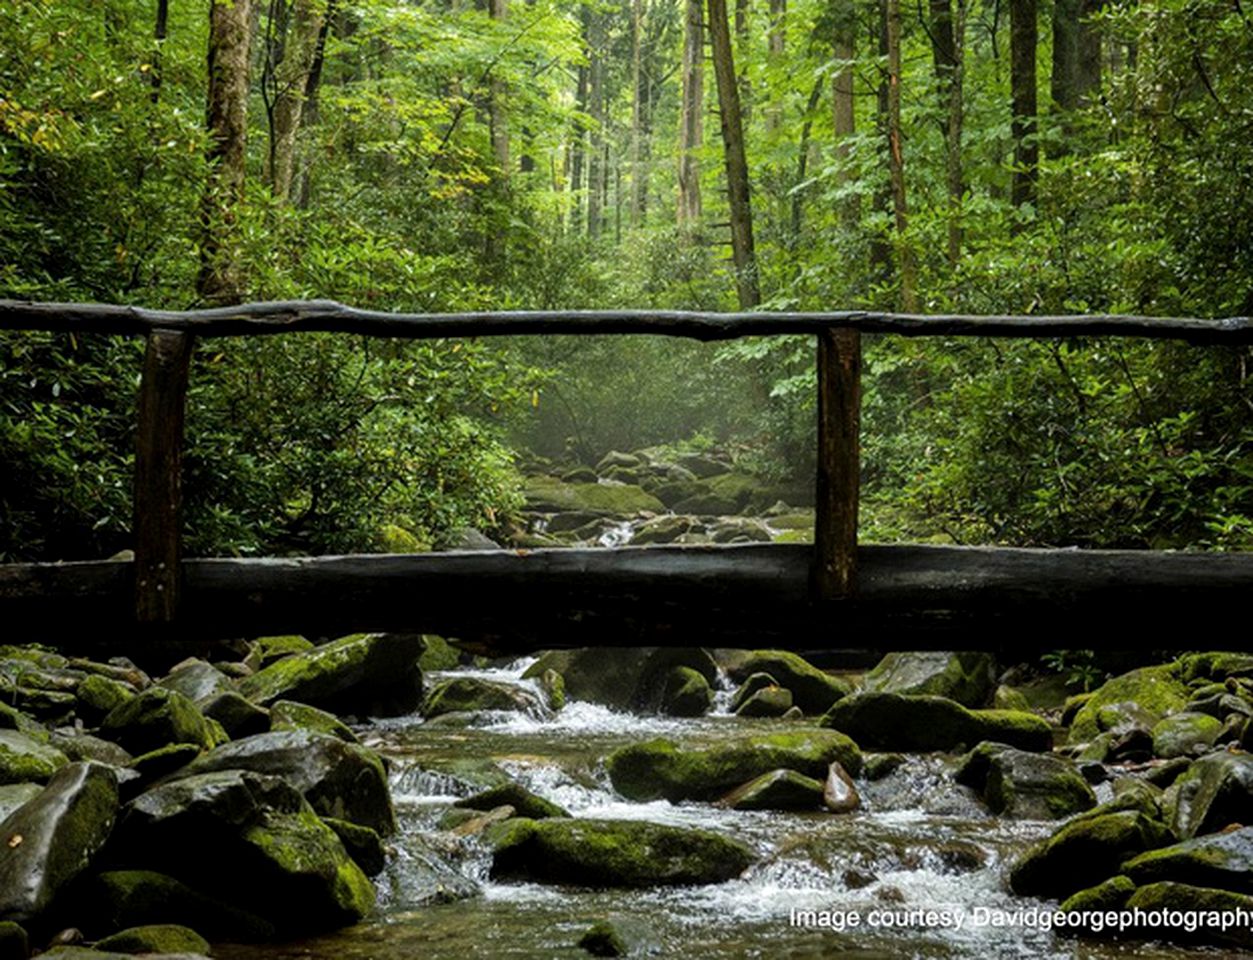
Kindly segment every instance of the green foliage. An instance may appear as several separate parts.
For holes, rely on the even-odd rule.
[[[1086,694],[1104,679],[1105,673],[1098,664],[1095,650],[1055,650],[1042,655],[1040,659],[1043,665],[1057,674],[1064,676],[1067,686],[1080,686]]]

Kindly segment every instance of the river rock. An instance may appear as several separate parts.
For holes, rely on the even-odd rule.
[[[143,754],[173,743],[192,743],[204,749],[211,749],[224,739],[216,725],[209,722],[189,699],[175,691],[157,686],[150,688],[109,713],[101,724],[101,732],[106,738],[114,740],[133,754]]]
[[[1081,815],[1063,826],[1051,836],[1029,848],[1014,865],[1010,874],[1010,886],[1016,894],[1062,900],[1081,890],[1095,885],[1119,873],[1122,863],[1139,853],[1166,845],[1174,838],[1165,826],[1137,811],[1103,812],[1099,810]]]
[[[174,924],[156,924],[125,929],[100,940],[95,944],[95,950],[110,951],[123,954],[193,954],[208,955],[211,951],[209,943],[195,931],[187,927]]]
[[[36,783],[20,783],[0,786],[0,823],[16,810],[43,792],[44,787]]]
[[[424,649],[420,635],[376,633],[351,635],[305,652],[284,657],[240,682],[239,691],[255,703],[267,705],[279,700],[293,700],[342,714],[392,716],[414,712],[422,701],[422,673],[416,662]]]
[[[667,674],[676,666],[688,667],[701,674],[710,685],[716,681],[717,667],[707,651],[699,648],[626,647],[620,648],[587,648],[547,652],[522,675],[526,678],[538,678],[550,669],[562,675],[568,699],[597,703],[620,711],[656,712],[660,705]]]
[[[964,758],[956,776],[957,782],[975,789],[993,814],[1026,819],[1061,819],[1096,806],[1096,797],[1086,780],[1078,773],[1073,762],[1052,754],[1027,752],[996,743],[985,742],[980,744]]]
[[[838,761],[832,761],[823,788],[823,804],[834,813],[848,813],[860,809],[861,799],[852,778]]]
[[[334,832],[343,845],[346,852],[368,877],[375,877],[385,869],[387,854],[382,839],[377,832],[368,827],[333,818],[322,817],[322,821]]]
[[[714,693],[709,683],[703,675],[690,667],[676,666],[668,670],[663,683],[659,706],[659,712],[664,715],[677,717],[696,717],[705,715],[713,705]]]
[[[986,704],[995,683],[996,660],[990,653],[977,651],[965,652],[919,651],[915,652],[889,652],[864,678],[863,689],[869,692],[882,692],[915,695],[929,694],[944,697],[968,707],[979,707]]]
[[[0,960],[26,960],[30,955],[29,936],[23,927],[10,921],[2,921],[0,925]]]
[[[573,511],[585,511],[605,516],[629,517],[642,513],[664,513],[666,508],[661,501],[637,486],[629,484],[576,483],[567,484],[553,477],[535,476],[526,479],[522,491],[528,509],[545,513],[561,513]]]
[[[1067,740],[1072,744],[1089,742],[1101,732],[1118,726],[1119,722],[1108,712],[1098,720],[1103,709],[1114,707],[1118,713],[1128,709],[1117,705],[1134,704],[1143,715],[1141,723],[1151,729],[1154,724],[1165,716],[1182,711],[1188,702],[1188,687],[1179,679],[1179,670],[1176,663],[1140,668],[1111,679],[1093,692],[1076,713]]]
[[[1064,912],[1071,913],[1117,911],[1124,906],[1128,898],[1136,890],[1136,884],[1126,875],[1117,875],[1096,885],[1077,892],[1064,900],[1058,908]]]
[[[450,903],[481,895],[482,891],[480,885],[459,871],[450,860],[452,855],[449,850],[438,845],[429,837],[410,832],[396,839],[398,855],[380,878],[386,902],[392,907],[416,908],[420,906]]]
[[[1253,912],[1253,896],[1173,882],[1159,882],[1140,887],[1131,894],[1125,905],[1126,910],[1190,912],[1194,916],[1202,914],[1214,915],[1225,914],[1232,915],[1241,910],[1246,916]],[[1204,942],[1229,945],[1245,949],[1253,949],[1253,930],[1248,925],[1232,924],[1224,931],[1220,925],[1202,923],[1190,932],[1185,925],[1154,926],[1143,930],[1144,937],[1189,942]]]
[[[717,883],[739,876],[754,859],[748,847],[719,833],[644,822],[556,818],[543,820],[513,819],[488,832],[493,848],[491,877],[596,887],[644,887]]]
[[[758,735],[707,743],[680,743],[662,738],[628,745],[611,753],[605,761],[614,789],[630,800],[648,801],[660,798],[676,801],[688,799],[711,800],[750,780],[777,769],[789,769],[818,780],[825,777],[831,761],[839,761],[847,770],[860,771],[861,755],[856,743],[838,732],[815,729],[803,732]]]
[[[249,770],[283,778],[302,793],[318,814],[363,824],[386,836],[395,832],[395,820],[385,770],[378,756],[366,748],[331,737],[307,731],[281,731],[257,735],[224,745],[200,757],[186,768],[187,776],[223,770]]]
[[[245,662],[252,668],[254,672],[292,654],[306,653],[315,649],[315,644],[302,636],[294,635],[279,635],[257,638],[250,643],[251,649]]]
[[[1185,711],[1165,718],[1152,728],[1153,749],[1156,756],[1166,759],[1182,756],[1203,754],[1212,746],[1223,728],[1222,721],[1206,713]]]
[[[815,810],[823,806],[823,782],[788,769],[777,769],[768,772],[731,791],[719,801],[720,805],[737,810],[778,810],[782,811]]]
[[[783,717],[791,710],[796,709],[791,691],[779,686],[767,686],[756,690],[735,708],[735,714],[744,717]]]
[[[536,820],[552,817],[568,817],[569,813],[560,806],[537,795],[515,782],[489,789],[456,801],[453,807],[484,811],[489,811],[506,804],[513,807],[518,816]]]
[[[360,740],[350,728],[331,713],[300,703],[286,700],[275,702],[269,710],[270,727],[272,731],[284,731],[303,730],[334,737],[349,743],[360,744]]]
[[[442,681],[432,688],[422,706],[422,714],[428,718],[455,713],[474,713],[488,711],[517,711],[533,716],[548,716],[549,712],[546,705],[530,690],[512,684],[473,677],[463,677],[457,676]]]
[[[970,710],[946,698],[927,695],[910,696],[886,693],[859,693],[839,701],[820,720],[822,726],[843,731],[868,749],[888,751],[929,751],[952,750],[960,745],[969,746],[985,741],[994,741],[1027,750],[1048,751],[1052,746],[1052,729],[1046,721],[1034,714],[995,710]]]
[[[98,675],[88,675],[79,685],[76,691],[77,702],[76,713],[88,724],[97,724],[113,710],[134,699],[136,692],[133,688],[122,682]]]
[[[690,516],[667,514],[644,522],[634,529],[630,543],[634,545],[663,544],[671,543],[692,529],[694,521]]]
[[[87,933],[96,936],[144,925],[175,923],[189,927],[212,939],[248,942],[271,940],[276,932],[273,924],[254,914],[208,896],[167,875],[147,870],[116,870],[89,877],[75,888],[76,919]]]
[[[739,508],[739,504],[735,499],[707,490],[702,484],[694,483],[683,486],[688,495],[671,501],[670,506],[677,513],[688,514],[705,517],[733,515]],[[665,491],[670,494],[670,487],[666,486]]]
[[[731,712],[737,712],[743,703],[759,690],[769,687],[779,687],[778,681],[772,675],[762,672],[758,672],[749,675],[742,681],[733,696],[730,705]]]
[[[253,703],[238,692],[231,689],[196,703],[205,717],[218,723],[229,737],[233,739],[249,736],[267,731],[271,726],[269,712]]]
[[[613,924],[606,920],[598,920],[581,935],[577,945],[589,955],[597,957],[627,957],[629,948],[625,940]]]
[[[791,651],[759,650],[740,658],[729,673],[734,681],[741,682],[756,673],[764,673],[774,678],[778,684],[791,692],[794,704],[808,715],[820,715],[842,698],[853,692],[853,685],[845,680],[827,674]]]
[[[1167,816],[1176,834],[1183,839],[1221,830],[1233,823],[1246,825],[1253,816],[1253,754],[1216,751],[1198,760],[1174,782]]]
[[[92,763],[73,763],[60,768],[42,792],[8,816],[0,826],[0,918],[22,922],[40,915],[66,886],[85,870],[103,847],[113,827],[118,807],[118,783],[112,768]]]
[[[68,759],[63,753],[30,735],[14,730],[0,729],[0,784],[11,784],[28,782],[45,783],[61,768],[66,765]]]
[[[1168,880],[1197,886],[1217,888],[1253,895],[1253,825],[1228,832],[1203,836],[1141,854],[1124,863],[1122,871],[1138,885]]]
[[[421,636],[422,646],[422,652],[417,663],[422,671],[442,671],[454,669],[461,661],[461,652],[444,638],[433,634],[425,634]]]
[[[227,691],[233,691],[234,687],[229,678],[214,666],[202,660],[190,659],[180,664],[167,676],[157,684],[162,687],[179,692],[193,702],[209,700]]]

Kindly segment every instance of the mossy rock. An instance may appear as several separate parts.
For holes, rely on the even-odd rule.
[[[287,656],[312,651],[316,645],[301,635],[279,635],[253,639],[251,643],[252,651],[249,660],[257,670]]]
[[[112,711],[134,699],[136,691],[127,684],[95,674],[83,678],[75,693],[78,701],[77,712],[89,724],[97,723]]]
[[[174,743],[191,743],[209,751],[224,740],[191,701],[180,693],[163,687],[151,687],[108,714],[101,725],[102,735],[114,740],[133,754],[143,754]]]
[[[1049,751],[1052,746],[1052,729],[1046,721],[1034,714],[999,710],[971,710],[945,698],[933,696],[909,696],[886,693],[859,693],[839,701],[822,717],[821,726],[843,731],[869,749],[887,751],[939,751],[972,746],[984,741],[991,741],[1031,751]]]
[[[1188,654],[1180,658],[1176,664],[1179,677],[1183,682],[1188,683],[1201,679],[1212,681],[1222,681],[1229,677],[1246,677],[1253,676],[1253,655],[1245,652],[1212,651]]]
[[[201,748],[194,744],[179,743],[169,745],[147,753],[133,759],[130,765],[140,776],[143,782],[151,783],[181,769],[202,754]]]
[[[255,703],[267,706],[278,700],[292,700],[340,713],[376,716],[392,716],[412,712],[419,706],[422,696],[422,675],[417,663],[424,647],[419,635],[374,633],[350,635],[305,652],[287,656],[239,682],[239,691]]]
[[[851,694],[855,688],[847,680],[829,675],[795,653],[779,650],[757,650],[742,659],[731,672],[732,680],[743,681],[753,673],[765,673],[774,678],[779,685],[791,691],[794,704],[808,715],[820,715],[842,698]]]
[[[613,924],[608,921],[603,920],[596,922],[581,935],[577,945],[591,956],[600,957],[622,957],[628,954],[628,944]]]
[[[20,922],[39,917],[82,872],[89,868],[109,837],[118,812],[118,779],[112,769],[95,763],[73,763],[59,769],[43,791],[8,816],[3,823],[5,846],[0,862],[0,917]]]
[[[1205,752],[1213,745],[1223,728],[1223,721],[1204,713],[1184,711],[1162,719],[1152,730],[1154,755],[1164,759],[1201,754]]]
[[[856,743],[838,732],[815,729],[803,732],[757,735],[710,743],[680,744],[668,739],[655,739],[622,747],[607,756],[606,766],[615,790],[630,800],[647,801],[662,798],[670,800],[712,800],[757,777],[777,769],[790,769],[815,779],[825,778],[830,762],[837,760],[854,775],[861,769],[861,754]]]
[[[687,512],[677,509],[679,505],[696,497],[706,495],[707,491],[703,483],[698,480],[676,480],[654,483],[648,488],[648,492],[659,499],[664,505],[678,513]]]
[[[29,937],[25,929],[18,924],[10,921],[2,921],[0,925],[0,960],[26,960],[30,955]]]
[[[1247,915],[1253,912],[1253,897],[1228,891],[1194,886],[1172,882],[1160,882],[1139,887],[1128,899],[1125,905],[1126,910],[1185,912],[1193,915],[1234,915],[1239,911]],[[1190,932],[1185,925],[1153,926],[1142,931],[1148,938],[1229,945],[1244,949],[1253,949],[1253,930],[1247,925],[1232,924],[1224,931],[1220,925],[1200,924]]]
[[[756,690],[733,711],[738,716],[749,718],[782,717],[794,708],[792,691],[778,686],[768,686]]]
[[[674,666],[666,673],[662,688],[659,707],[659,712],[664,715],[678,717],[699,717],[707,713],[712,706],[714,698],[714,692],[703,675],[690,667]]]
[[[191,928],[175,924],[155,924],[126,929],[102,939],[95,944],[95,949],[125,954],[199,954],[206,955],[211,952],[209,943]]]
[[[993,708],[1004,710],[1014,710],[1027,713],[1033,709],[1028,697],[1019,689],[1003,684],[997,686],[993,694],[992,701]]]
[[[103,935],[132,927],[156,924],[175,923],[195,929],[211,939],[250,942],[271,940],[276,932],[273,925],[255,914],[208,896],[167,875],[148,870],[107,871],[89,878],[75,890],[76,920],[89,935]]]
[[[1189,698],[1188,687],[1180,678],[1179,669],[1175,663],[1140,668],[1110,679],[1093,693],[1075,714],[1068,736],[1068,743],[1086,743],[1111,726],[1108,719],[1103,726],[1099,718],[1103,709],[1126,703],[1136,704],[1150,719],[1149,726],[1166,716],[1184,710]]]
[[[664,513],[667,507],[659,500],[636,485],[588,483],[567,484],[552,477],[538,476],[526,479],[522,491],[528,509],[544,512],[558,513],[582,511],[608,516],[632,516],[643,512]]]
[[[1169,804],[1168,817],[1175,832],[1182,840],[1221,830],[1233,823],[1246,824],[1253,809],[1253,754],[1218,751],[1196,760],[1176,781],[1172,788],[1174,800]]]
[[[157,684],[162,687],[179,692],[188,699],[197,704],[223,693],[234,689],[232,682],[227,676],[211,664],[200,659],[190,659],[182,663]]]
[[[423,672],[451,670],[459,665],[461,652],[442,637],[425,633],[422,637],[422,652],[418,659],[418,665]]]
[[[823,807],[824,784],[818,780],[788,769],[777,769],[764,774],[735,789],[721,799],[720,804],[734,810],[778,810],[782,811],[815,810]]]
[[[645,887],[718,883],[737,877],[754,861],[749,848],[721,834],[709,831],[668,826],[648,822],[556,818],[541,820],[514,819],[503,825],[506,829],[489,837],[493,842],[492,878],[515,879],[593,887]]]
[[[1253,895],[1253,825],[1228,832],[1198,837],[1138,855],[1123,864],[1123,871],[1139,885],[1163,881],[1173,881],[1197,886],[1223,889]]]
[[[256,705],[235,690],[228,690],[217,695],[198,702],[198,706],[208,721],[219,724],[226,738],[234,739],[253,735],[270,729],[271,724],[268,710]]]
[[[550,669],[563,677],[566,696],[570,699],[600,704],[621,711],[656,712],[660,707],[666,677],[672,668],[681,666],[693,669],[712,685],[717,679],[717,666],[706,650],[699,648],[670,647],[585,648],[545,652],[523,675],[527,679],[541,678]]]
[[[692,529],[694,521],[688,516],[668,514],[651,519],[636,527],[632,535],[630,543],[639,546],[651,544],[670,544]]]
[[[1120,910],[1136,887],[1136,883],[1124,875],[1119,875],[1110,878],[1097,885],[1077,892],[1064,900],[1058,908],[1065,912],[1099,911],[1100,912]]]
[[[305,704],[284,700],[273,703],[269,711],[270,729],[274,731],[295,730],[305,730],[334,737],[348,743],[360,744],[360,740],[353,731],[333,714]]]
[[[48,742],[48,731],[44,726],[32,717],[0,700],[0,730],[14,730],[25,734],[41,742]]]
[[[759,690],[771,687],[779,687],[779,683],[772,675],[762,672],[758,672],[749,675],[742,681],[734,694],[730,704],[730,709],[733,713],[738,711],[741,705]]]
[[[422,712],[425,717],[431,718],[453,713],[473,713],[489,711],[513,711],[542,716],[547,713],[546,705],[531,691],[511,684],[474,677],[457,676],[444,680],[433,687],[422,705]]]
[[[30,782],[47,783],[55,773],[69,762],[65,754],[51,746],[16,730],[0,729],[0,785]]]
[[[732,472],[728,472],[712,478],[707,481],[708,488],[714,495],[725,498],[734,505],[733,513],[748,507],[749,501],[762,489],[762,481],[749,475]],[[771,497],[769,502],[773,503],[778,497]]]
[[[370,828],[339,819],[323,817],[323,821],[337,836],[352,859],[368,877],[375,877],[384,870],[386,863],[386,851],[382,839],[377,832]]]
[[[874,753],[864,755],[863,775],[866,780],[873,781],[883,779],[895,772],[907,762],[907,758],[901,753],[889,752],[887,753]]]
[[[709,491],[700,491],[686,497],[672,504],[673,510],[677,513],[706,517],[713,516],[723,516],[733,514],[740,508],[734,499]]]
[[[958,652],[932,651],[894,651],[885,655],[878,665],[866,674],[863,684],[864,691],[897,693],[908,695],[940,695],[968,707],[981,707],[988,701],[994,684],[996,661],[991,654],[980,651]]]
[[[992,813],[1009,817],[1033,819],[1061,819],[1096,806],[1096,796],[1070,760],[1050,754],[1022,751],[1001,744],[984,742],[980,744],[965,757],[956,775],[957,782],[971,787],[978,792]]]
[[[552,817],[568,817],[569,813],[560,806],[537,795],[514,781],[456,801],[453,807],[485,811],[489,811],[505,805],[512,806],[518,816],[537,820]]]
[[[63,728],[62,730],[54,731],[49,739],[49,744],[63,753],[72,761],[94,761],[118,767],[128,766],[133,760],[133,756],[121,747],[111,741],[75,730],[71,731]]]
[[[1010,887],[1019,895],[1062,899],[1120,873],[1122,864],[1131,857],[1165,845],[1174,839],[1165,826],[1137,811],[1122,811],[1094,816],[1076,818],[1048,838],[1032,846],[1014,865],[1010,874]]]
[[[7,819],[12,813],[43,792],[43,786],[36,783],[19,783],[15,784],[0,785],[0,823]]]

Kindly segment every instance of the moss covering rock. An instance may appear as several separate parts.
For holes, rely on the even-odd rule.
[[[560,806],[537,795],[517,783],[511,782],[456,801],[453,807],[483,811],[489,811],[504,805],[512,806],[518,816],[530,819],[543,819],[551,817],[568,817],[569,813]]]
[[[686,667],[696,671],[711,685],[716,681],[717,667],[707,651],[699,648],[667,647],[587,648],[553,651],[544,654],[523,674],[524,678],[540,678],[550,669],[563,677],[566,696],[570,699],[600,704],[621,711],[655,712],[660,708],[666,677],[674,667]]]
[[[113,769],[94,763],[73,763],[59,769],[42,792],[9,815],[0,826],[0,918],[22,922],[39,916],[74,879],[91,865],[110,835],[118,810],[118,785]]]
[[[303,730],[334,737],[348,743],[360,744],[360,740],[354,732],[333,714],[305,704],[284,700],[275,702],[269,710],[270,725],[271,731],[296,731]]]
[[[1034,714],[999,710],[971,710],[945,698],[927,695],[911,696],[887,693],[859,693],[839,701],[821,719],[821,726],[843,731],[868,749],[891,751],[929,751],[952,750],[959,746],[969,747],[984,741],[993,741],[1026,750],[1047,751],[1052,748],[1052,729],[1046,721]]]
[[[1125,875],[1118,875],[1110,878],[1097,885],[1077,892],[1064,900],[1058,908],[1065,912],[1102,912],[1121,909],[1136,888],[1136,884]]]
[[[26,803],[43,792],[43,786],[36,783],[21,783],[0,786],[0,822],[4,821],[11,814]]]
[[[275,636],[257,638],[251,642],[251,652],[248,657],[248,661],[255,671],[287,656],[312,651],[316,646],[304,637],[296,635],[279,635]]]
[[[276,932],[273,924],[251,912],[208,896],[167,875],[149,870],[119,870],[105,872],[89,878],[75,889],[75,920],[88,935],[99,936],[136,926],[170,923],[185,925],[214,940],[261,941],[272,939]]]
[[[703,675],[690,667],[682,666],[674,666],[664,676],[658,710],[664,715],[678,717],[696,717],[705,715],[713,705],[714,693],[709,683]]]
[[[209,751],[224,739],[215,724],[211,724],[188,698],[178,692],[162,687],[151,687],[109,713],[101,724],[102,735],[115,741],[133,754],[139,755],[176,743],[190,743]]]
[[[578,946],[592,956],[599,957],[619,957],[626,956],[628,952],[628,944],[613,924],[608,921],[602,920],[596,922],[579,937]]]
[[[792,691],[779,686],[768,686],[756,690],[738,705],[734,711],[737,716],[750,718],[757,717],[781,717],[794,707]]]
[[[1253,825],[1229,832],[1198,837],[1141,854],[1123,864],[1123,872],[1139,885],[1168,880],[1204,887],[1212,887],[1253,895]]]
[[[567,484],[553,477],[535,476],[527,479],[522,490],[528,509],[541,512],[560,513],[574,511],[583,511],[609,516],[632,516],[647,512],[664,513],[666,508],[661,501],[638,486],[627,484],[578,483]]]
[[[211,699],[222,693],[235,690],[231,680],[217,668],[205,661],[197,659],[190,659],[180,664],[168,675],[158,682],[159,686],[176,691],[196,703]]]
[[[416,634],[353,634],[305,652],[284,657],[240,682],[239,691],[255,703],[267,705],[279,700],[294,700],[338,713],[377,716],[393,716],[417,710],[422,698],[422,674],[417,662],[423,650],[422,638]]]
[[[1234,823],[1247,823],[1253,810],[1253,754],[1218,751],[1196,760],[1175,782],[1172,788],[1172,800],[1167,804],[1169,821],[1177,835],[1183,839],[1221,830]]]
[[[749,736],[711,743],[685,744],[662,738],[628,745],[611,753],[605,761],[614,789],[630,800],[645,801],[663,798],[673,801],[689,799],[712,800],[753,779],[777,769],[789,769],[817,780],[825,777],[830,763],[836,760],[855,775],[861,768],[861,755],[857,745],[848,737],[837,732],[814,729],[810,731]]]
[[[1083,889],[1094,886],[1119,873],[1124,862],[1134,856],[1170,843],[1173,838],[1166,826],[1136,810],[1077,817],[1048,838],[1034,845],[1019,858],[1010,872],[1010,885],[1013,891],[1021,895],[1063,899]]]
[[[27,734],[14,730],[0,729],[0,785],[29,782],[46,783],[57,771],[68,763],[68,758],[60,751]]]
[[[94,724],[99,723],[107,714],[135,698],[136,692],[132,687],[119,681],[93,674],[84,678],[75,691],[78,703],[76,711],[87,723]]]
[[[739,660],[730,672],[732,679],[741,682],[756,673],[768,674],[780,685],[792,693],[793,703],[808,715],[821,714],[842,698],[852,693],[855,688],[849,681],[827,674],[798,655],[789,651],[773,650],[758,650]]]
[[[994,685],[996,662],[991,654],[978,651],[965,652],[921,651],[913,652],[896,651],[888,653],[865,677],[862,689],[872,692],[885,692],[912,695],[927,694],[945,697],[968,707],[978,707],[986,704]]]
[[[422,652],[418,660],[419,667],[423,672],[450,670],[459,665],[461,654],[459,650],[442,637],[430,634],[425,634],[421,636],[422,644]]]
[[[1143,712],[1149,727],[1165,716],[1182,711],[1188,702],[1188,689],[1176,664],[1168,664],[1140,668],[1111,679],[1094,691],[1075,714],[1068,736],[1069,743],[1084,743],[1093,739],[1101,732],[1117,725],[1117,712],[1100,720],[1102,710],[1122,704],[1134,704]]]
[[[511,684],[474,677],[456,676],[440,682],[432,688],[421,707],[424,716],[431,718],[454,713],[473,713],[489,711],[514,711],[536,716],[547,716],[549,712],[546,704],[530,690]]]
[[[378,833],[368,827],[333,818],[322,818],[324,823],[336,834],[348,854],[367,876],[374,877],[382,872],[386,864],[386,850]]]
[[[1164,759],[1204,753],[1212,746],[1223,728],[1222,721],[1205,713],[1185,711],[1164,718],[1152,728],[1153,748],[1155,755]]]
[[[779,810],[784,811],[821,809],[823,802],[823,782],[788,769],[778,769],[766,773],[735,789],[721,799],[720,804],[734,810]]]
[[[498,826],[489,835],[493,848],[491,877],[595,887],[642,887],[717,883],[737,877],[752,863],[753,855],[745,845],[715,832],[643,822],[554,818],[543,820],[514,819]]]
[[[1140,887],[1131,894],[1125,905],[1126,909],[1150,912],[1163,910],[1215,915],[1244,911],[1246,915],[1253,912],[1253,897],[1228,891],[1194,886],[1172,882],[1159,882]],[[1221,924],[1202,924],[1189,931],[1186,925],[1168,925],[1146,928],[1143,932],[1146,937],[1191,942],[1199,942],[1229,945],[1247,949],[1253,948],[1253,932],[1248,925],[1233,924],[1223,931]]]
[[[10,921],[0,922],[0,960],[26,960],[30,955],[29,937],[25,929],[18,924]]]
[[[1096,806],[1096,797],[1088,783],[1077,771],[1072,761],[1052,754],[1027,752],[1000,744],[984,742],[980,744],[964,758],[956,776],[957,782],[975,789],[993,814],[1028,819],[1060,819]]]
[[[175,924],[155,924],[125,929],[102,939],[95,944],[95,949],[125,954],[199,954],[206,955],[211,952],[209,943],[191,928]]]

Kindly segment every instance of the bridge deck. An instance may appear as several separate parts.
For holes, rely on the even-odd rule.
[[[54,642],[65,648],[90,649],[126,638],[129,650],[146,629],[170,657],[210,639],[296,632],[318,637],[363,630],[431,632],[462,639],[501,653],[565,646],[652,644],[656,643],[793,648],[975,648],[1196,646],[1198,626],[1245,619],[1253,592],[1253,555],[898,545],[859,547],[859,589],[853,598],[811,601],[812,547],[769,545],[496,551],[274,559],[184,560],[184,590],[178,620],[170,626],[135,625],[133,564],[115,561],[0,566],[0,604],[6,613],[6,639]],[[1247,646],[1250,636],[1208,636],[1205,643],[1218,647]]]

